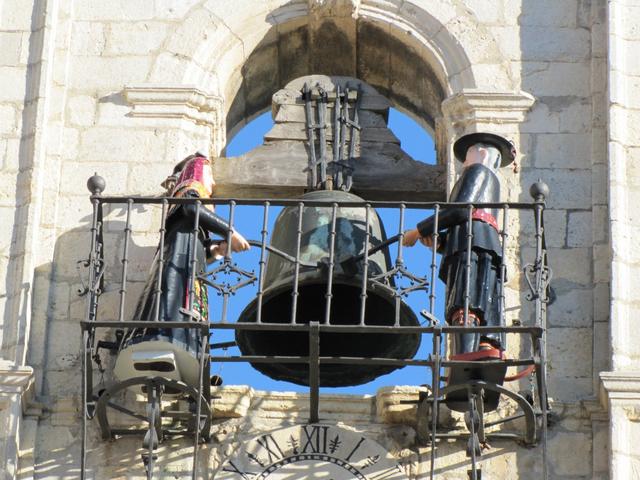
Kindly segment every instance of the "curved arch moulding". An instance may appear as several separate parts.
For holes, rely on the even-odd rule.
[[[234,2],[204,1],[190,11],[166,40],[164,50],[155,61],[147,81],[157,90],[158,86],[190,88],[199,94],[220,99],[210,117],[216,121],[211,127],[211,154],[218,154],[226,143],[226,131],[245,122],[257,113],[269,107],[271,95],[293,78],[314,73],[334,75],[366,76],[375,56],[360,59],[357,46],[359,29],[366,33],[364,25],[372,25],[383,33],[381,38],[412,54],[422,65],[422,71],[434,77],[430,82],[435,92],[430,101],[419,100],[410,105],[411,97],[419,97],[424,86],[415,81],[414,92],[406,89],[398,95],[409,101],[402,108],[412,112],[434,130],[441,118],[448,123],[441,105],[444,99],[464,95],[465,91],[519,94],[512,78],[509,63],[505,61],[494,38],[478,21],[469,9],[440,0],[331,0],[278,0],[262,2],[239,0]],[[321,29],[330,21],[344,38],[344,44],[354,53],[343,62],[345,72],[323,71],[314,60],[323,49]],[[375,73],[380,78],[361,78],[387,94],[394,102],[392,86],[398,82]],[[161,107],[166,100],[160,95],[145,100]],[[435,131],[441,145],[448,139]],[[134,116],[140,107],[134,102]],[[146,86],[136,85],[138,92]],[[400,75],[397,71],[389,75]]]

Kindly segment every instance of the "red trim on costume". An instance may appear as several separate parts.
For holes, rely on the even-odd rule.
[[[468,323],[464,323],[464,309],[462,308],[455,311],[450,315],[449,324],[455,326],[480,325],[480,318],[474,313],[470,311],[468,313]]]
[[[479,351],[463,353],[451,356],[450,359],[457,361],[470,361],[487,360],[496,359],[501,360],[505,358],[502,351],[493,347],[492,349],[480,350]]]
[[[481,221],[488,224],[498,231],[498,226],[497,221],[493,215],[486,210],[482,209],[478,209],[474,208],[472,212],[472,219]]]

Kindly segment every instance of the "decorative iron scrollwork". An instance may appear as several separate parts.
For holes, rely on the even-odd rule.
[[[221,264],[212,270],[207,271],[200,275],[198,275],[198,279],[217,291],[219,295],[234,295],[240,289],[246,286],[254,284],[257,278],[254,271],[242,270],[236,263],[232,263],[231,259],[227,257],[221,263]],[[232,276],[237,275],[235,284],[228,281],[224,282],[216,283],[218,276]]]
[[[529,293],[527,293],[525,298],[529,301],[537,300],[539,297],[542,302],[547,303],[549,302],[549,286],[552,276],[552,270],[541,262],[532,263],[526,264],[523,269],[524,277],[529,288]],[[540,286],[538,291],[534,285],[536,282],[536,276],[539,271],[540,275]]]

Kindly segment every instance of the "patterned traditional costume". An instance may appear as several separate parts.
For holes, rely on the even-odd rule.
[[[161,292],[157,292],[159,269],[159,262],[154,261],[147,283],[135,310],[134,320],[154,320],[157,301],[159,310],[158,321],[208,321],[208,302],[206,286],[196,278],[205,268],[209,254],[207,248],[209,232],[225,237],[230,231],[229,224],[202,204],[199,210],[199,228],[196,234],[194,228],[197,208],[195,204],[171,205],[166,219],[161,286]],[[116,374],[122,380],[132,376],[146,374],[158,374],[190,383],[198,378],[197,356],[200,348],[198,329],[134,329],[127,334],[116,364]],[[213,184],[209,161],[201,156],[188,157],[181,171],[176,185],[171,194],[175,198],[210,198],[211,192],[206,187]],[[192,307],[190,311],[189,296],[192,262],[195,256],[196,279],[193,287],[194,293]]]

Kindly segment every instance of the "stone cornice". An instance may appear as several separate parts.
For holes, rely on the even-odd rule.
[[[18,366],[11,362],[4,360],[0,360],[0,396],[3,396],[24,393],[30,385],[33,380],[33,368],[26,366]]]
[[[511,92],[483,91],[475,89],[466,89],[445,99],[442,105],[443,117],[453,124],[484,123],[510,124],[522,122],[535,101],[533,96],[525,92]]]
[[[607,400],[633,401],[635,402],[640,401],[640,371],[615,371],[611,372],[600,372],[601,388],[601,401],[607,406]]]
[[[158,118],[174,118],[190,120],[197,124],[219,126],[223,102],[222,98],[203,91],[194,86],[176,85],[143,84],[126,86],[123,91],[124,98],[132,107],[131,116],[135,117]]]

